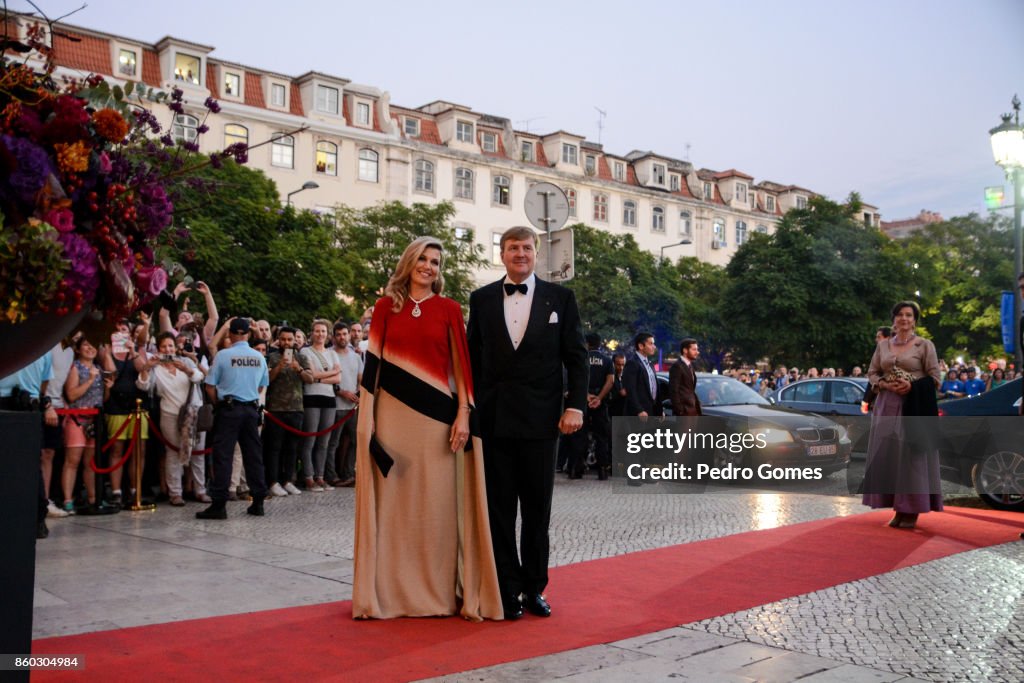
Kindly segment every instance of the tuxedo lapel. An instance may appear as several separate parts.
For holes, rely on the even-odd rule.
[[[498,338],[502,340],[501,349],[502,355],[512,355],[515,351],[505,319],[503,283],[505,278],[492,284],[487,295],[487,300],[484,309],[488,311],[492,319],[488,322],[502,331]]]

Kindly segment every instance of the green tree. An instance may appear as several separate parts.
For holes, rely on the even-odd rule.
[[[471,230],[461,235],[449,224],[456,211],[453,204],[447,201],[432,205],[417,203],[410,206],[394,201],[363,209],[338,207],[336,214],[339,246],[346,272],[342,290],[354,300],[354,305],[361,310],[375,302],[381,295],[403,251],[414,238],[425,235],[435,237],[443,244],[445,255],[443,273],[445,280],[445,294],[467,306],[470,292],[477,287],[472,272],[487,265],[482,247],[476,244]]]
[[[729,279],[721,307],[722,318],[727,322],[738,359],[752,362],[767,356],[774,363],[847,367],[865,362],[872,352],[874,327],[888,319],[889,310],[896,301],[914,297],[914,291],[923,287],[916,283],[902,247],[856,219],[860,209],[859,198],[853,194],[845,205],[814,197],[807,208],[788,211],[773,235],[755,235],[736,252],[726,269]]]
[[[700,344],[703,363],[709,368],[722,369],[726,359],[732,350],[730,333],[723,321],[720,310],[722,295],[728,284],[728,277],[724,267],[704,262],[695,257],[682,257],[665,269],[666,275],[671,279],[669,283],[681,302],[678,325],[678,337],[694,337]]]

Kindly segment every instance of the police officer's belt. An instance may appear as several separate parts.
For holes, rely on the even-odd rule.
[[[230,407],[235,405],[239,406],[258,407],[259,403],[258,400],[248,401],[243,401],[231,396],[229,396],[217,402],[217,406],[226,406]]]

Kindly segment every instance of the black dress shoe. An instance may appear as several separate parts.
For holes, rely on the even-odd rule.
[[[504,611],[504,616],[505,620],[519,620],[524,614],[522,602],[518,596],[514,596],[506,599],[503,601]]]
[[[37,539],[46,539],[49,534],[49,530],[44,520],[40,520],[37,525]]]
[[[196,513],[196,519],[202,519],[223,520],[227,519],[226,505],[224,501],[217,502],[215,501],[206,509]]]
[[[543,617],[551,617],[551,607],[541,594],[534,594],[532,595],[527,595],[524,602],[526,609],[536,616]]]
[[[254,498],[252,503],[247,509],[247,514],[255,516],[264,516],[264,498]]]

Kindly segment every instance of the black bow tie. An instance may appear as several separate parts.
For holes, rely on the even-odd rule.
[[[528,286],[525,284],[520,284],[504,283],[504,288],[505,294],[509,296],[513,295],[517,291],[522,294],[526,295],[528,291]]]

